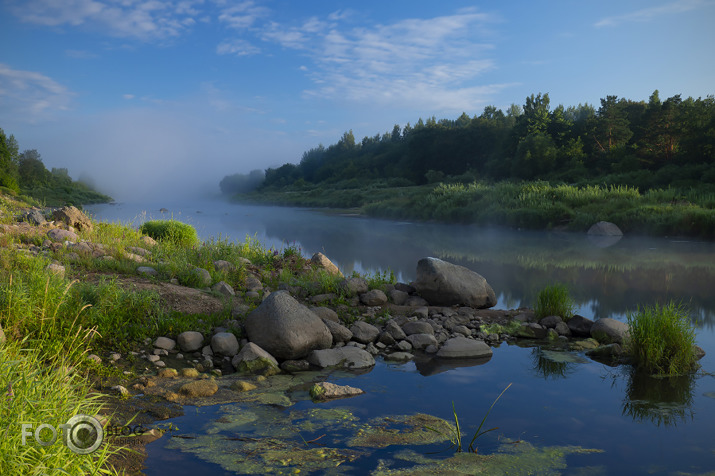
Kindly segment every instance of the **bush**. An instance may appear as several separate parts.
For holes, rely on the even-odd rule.
[[[565,321],[569,320],[573,315],[575,308],[575,304],[573,300],[570,296],[566,286],[557,284],[546,287],[540,291],[537,297],[537,302],[535,312],[538,319],[548,316],[554,315],[559,316]]]
[[[157,240],[164,241],[169,241],[177,245],[189,247],[198,243],[198,238],[196,230],[190,225],[174,220],[152,220],[144,223],[140,228],[141,232]]]
[[[696,361],[694,349],[694,331],[686,312],[671,301],[668,305],[639,308],[636,313],[630,313],[627,317],[630,328],[630,337],[628,343],[628,349],[636,366],[652,374],[672,376],[682,374],[692,370]]]

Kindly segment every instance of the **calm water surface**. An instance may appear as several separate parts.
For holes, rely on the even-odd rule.
[[[300,246],[305,256],[321,250],[346,273],[392,270],[404,283],[414,279],[417,260],[431,255],[474,269],[488,280],[499,297],[498,309],[532,305],[537,291],[550,282],[567,283],[577,301],[580,314],[593,319],[607,317],[625,320],[626,313],[641,305],[675,298],[687,305],[697,329],[697,343],[708,353],[701,363],[704,371],[692,377],[659,380],[631,375],[626,368],[612,368],[577,354],[568,354],[570,362],[559,362],[545,349],[502,344],[487,364],[449,368],[411,362],[400,366],[379,361],[373,371],[359,376],[336,376],[329,381],[360,387],[367,393],[359,397],[318,405],[322,408],[349,408],[362,422],[377,416],[422,412],[451,420],[453,401],[468,441],[492,402],[509,383],[514,383],[491,412],[487,425],[500,427],[480,439],[479,451],[483,454],[497,450],[506,439],[527,441],[537,447],[575,445],[604,450],[600,453],[571,455],[566,458],[567,468],[558,471],[567,474],[698,474],[715,470],[715,377],[706,373],[715,373],[715,244],[681,239],[626,237],[615,243],[598,242],[578,234],[489,229],[467,226],[399,222],[332,215],[303,209],[232,204],[216,201],[188,203],[153,203],[88,206],[97,219],[139,225],[146,219],[172,217],[194,225],[202,238],[218,237],[241,241],[251,235],[269,247]],[[175,450],[167,437],[149,446],[146,474],[234,474],[237,469],[207,461],[196,452]],[[213,420],[225,416],[226,408],[186,408],[186,416],[173,420],[183,433],[205,434]],[[394,446],[372,452],[340,468],[351,474],[367,474],[385,460],[393,469],[407,464],[392,457],[404,447]],[[312,402],[300,401],[290,408],[296,412],[317,407]],[[444,445],[412,448],[423,453],[442,449]],[[228,443],[220,451],[235,452]],[[451,451],[429,457],[449,457]],[[300,434],[307,440],[321,435]]]

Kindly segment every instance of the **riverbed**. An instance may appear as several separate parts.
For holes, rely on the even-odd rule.
[[[639,378],[623,367],[610,367],[573,352],[556,351],[538,346],[499,345],[490,361],[481,365],[436,368],[423,363],[389,364],[379,360],[373,371],[362,375],[335,375],[330,381],[362,388],[365,395],[322,405],[299,399],[278,412],[260,418],[287,418],[319,408],[344,411],[352,425],[362,426],[375,418],[420,412],[453,421],[453,403],[468,443],[491,403],[507,385],[512,384],[490,413],[486,428],[499,427],[479,439],[479,454],[514,451],[527,444],[537,473],[590,474],[700,474],[715,469],[715,440],[712,428],[715,417],[715,260],[715,243],[679,239],[626,236],[619,240],[597,240],[582,234],[512,230],[467,226],[378,220],[296,208],[243,205],[213,199],[188,203],[124,203],[86,207],[97,219],[139,226],[145,219],[174,218],[194,225],[202,239],[245,240],[247,236],[275,249],[295,245],[307,256],[321,250],[346,273],[393,272],[403,283],[414,279],[417,260],[430,255],[474,269],[488,280],[498,296],[497,308],[531,307],[540,288],[556,282],[567,284],[578,305],[578,313],[592,319],[608,317],[622,320],[638,306],[675,299],[687,306],[696,329],[696,341],[706,352],[699,374],[676,379]],[[268,438],[264,430],[248,423],[234,425],[231,430],[217,428],[215,423],[252,411],[248,408],[215,407],[187,408],[185,416],[172,421],[182,431],[223,441],[212,450],[163,438],[148,446],[147,474],[233,474],[246,472],[245,438]],[[446,460],[455,450],[439,451],[450,445],[442,444],[411,446],[394,445],[369,451],[329,471],[323,468],[315,473],[359,474],[413,467],[418,458],[407,453],[414,450],[424,459]],[[322,432],[330,435],[330,446],[351,449],[348,427],[318,425],[291,437],[297,441],[318,438]],[[536,456],[551,448],[560,447],[563,460],[546,464]],[[570,452],[567,448],[576,447],[600,452]]]

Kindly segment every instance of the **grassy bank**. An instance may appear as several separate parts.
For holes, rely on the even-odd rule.
[[[624,232],[657,235],[679,235],[715,238],[715,194],[705,189],[654,189],[644,192],[630,186],[572,185],[553,185],[543,181],[486,183],[481,182],[412,186],[392,186],[389,181],[376,181],[364,186],[349,188],[354,182],[339,182],[319,188],[294,186],[277,189],[266,189],[238,196],[239,200],[292,206],[353,208],[368,216],[397,219],[431,220],[443,222],[489,224],[534,229],[546,229],[559,228],[574,231],[585,231],[597,221],[609,221],[618,225]]]

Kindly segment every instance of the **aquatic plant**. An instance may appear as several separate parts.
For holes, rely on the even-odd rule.
[[[629,313],[627,319],[630,329],[630,336],[627,342],[627,348],[637,368],[644,370],[651,374],[670,376],[681,375],[692,370],[696,363],[694,348],[695,340],[695,333],[686,311],[680,306],[671,301],[664,305],[643,306],[634,313]]]
[[[178,245],[185,246],[190,246],[195,245],[198,241],[198,237],[195,228],[190,225],[171,219],[173,220],[153,220],[143,223],[140,228],[141,232],[157,240],[173,242]]]
[[[468,452],[477,453],[477,447],[474,445],[477,439],[487,433],[498,429],[498,427],[491,428],[483,431],[481,430],[488,416],[497,402],[506,391],[512,384],[511,382],[497,397],[488,409],[470,442],[468,448]],[[462,441],[463,436],[454,402],[452,402],[452,408],[455,425],[446,436],[449,438],[452,444],[449,449],[456,447],[456,452],[463,452]],[[441,434],[445,434],[441,431],[427,426],[428,429]]]
[[[573,316],[575,308],[575,304],[568,291],[566,286],[559,284],[544,287],[538,294],[535,309],[535,314],[538,319],[553,315],[560,316],[565,322]]]

